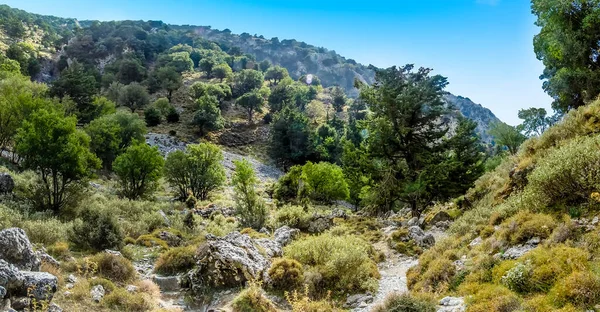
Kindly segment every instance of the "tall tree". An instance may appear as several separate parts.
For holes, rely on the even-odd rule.
[[[304,163],[308,159],[311,152],[310,143],[310,134],[309,121],[307,117],[295,108],[290,107],[286,107],[275,115],[271,127],[270,155],[283,167],[288,169],[291,165]]]
[[[264,105],[265,100],[258,90],[256,90],[245,94],[236,100],[236,104],[245,109],[248,117],[248,122],[252,124],[252,119],[255,112],[261,113]]]
[[[49,90],[49,95],[58,97],[62,99],[67,96],[77,104],[78,117],[86,122],[91,120],[88,116],[94,97],[98,91],[96,78],[92,74],[85,70],[81,64],[74,62],[72,65],[62,71],[58,79],[53,82]]]
[[[119,104],[126,107],[130,109],[132,113],[136,110],[144,107],[149,104],[150,101],[148,92],[146,88],[142,85],[135,82],[128,85],[123,88],[119,97]]]
[[[282,80],[290,76],[286,68],[279,66],[275,66],[267,69],[265,73],[265,79],[272,83],[276,85]]]
[[[119,178],[119,182],[121,190],[121,195],[129,199],[133,200],[149,196],[158,187],[158,181],[162,175],[164,160],[160,154],[157,147],[151,147],[143,142],[129,147],[123,154],[117,157],[113,163],[113,168],[115,173]]]
[[[233,75],[233,73],[231,67],[227,64],[224,63],[217,65],[212,68],[212,73],[215,78],[220,79],[220,82],[223,82],[224,79],[230,79]]]
[[[518,113],[518,117],[524,121],[518,128],[528,136],[536,135],[540,135],[549,127],[553,124],[554,118],[547,116],[547,111],[543,108],[531,108],[527,109],[521,109]]]
[[[554,100],[552,107],[556,110],[563,112],[579,107],[592,100],[596,99],[600,92],[600,62],[598,42],[600,42],[600,3],[596,0],[532,0],[532,13],[537,16],[536,26],[540,27],[540,33],[534,37],[534,48],[537,58],[543,62],[545,68],[541,77],[544,81],[543,88]]]
[[[198,126],[201,134],[205,134],[206,132],[211,131],[222,129],[224,125],[224,120],[221,114],[218,101],[216,97],[208,95],[204,95],[197,100],[198,109],[195,114],[193,118],[193,124]]]
[[[333,106],[336,111],[339,112],[343,111],[343,108],[346,104],[346,96],[343,91],[341,87],[335,86],[337,87],[334,87],[331,94],[332,94]]]
[[[258,183],[255,172],[251,165],[247,160],[244,159],[240,161],[234,161],[235,169],[231,179],[231,183],[234,189],[234,194],[236,213],[240,219],[241,223],[245,226],[251,227],[259,230],[264,224],[268,215],[268,210],[262,198],[257,193],[255,188]]]
[[[501,122],[497,122],[492,124],[488,132],[493,137],[496,144],[507,148],[511,154],[516,154],[520,145],[526,140],[526,137],[518,130],[514,127]]]
[[[251,69],[245,69],[236,74],[233,80],[233,87],[232,89],[234,97],[238,97],[251,91],[255,89],[260,89],[262,86],[264,80],[264,76],[262,72]]]

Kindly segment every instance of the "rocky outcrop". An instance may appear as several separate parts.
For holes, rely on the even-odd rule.
[[[161,231],[158,235],[159,238],[164,241],[171,247],[176,247],[180,245],[183,239],[179,236],[167,231]]]
[[[14,189],[15,185],[14,181],[11,175],[7,173],[0,173],[0,194],[8,194],[12,193],[13,189]]]
[[[19,293],[23,288],[24,283],[25,279],[23,275],[17,267],[1,259],[0,260],[0,287],[2,287],[6,290],[8,294],[15,293]]]
[[[41,262],[34,250],[24,230],[17,228],[11,228],[0,231],[0,258],[12,264],[21,270],[35,271],[39,270]]]
[[[309,222],[308,227],[308,232],[311,233],[321,233],[327,230],[333,226],[333,217],[328,215],[321,215],[315,214]]]
[[[206,219],[210,218],[212,215],[216,214],[220,214],[226,217],[233,216],[235,215],[235,209],[231,207],[221,207],[214,204],[211,204],[206,207],[197,209],[193,209],[194,214],[199,215],[203,218]]]
[[[286,246],[288,244],[293,240],[300,234],[300,230],[288,227],[289,226],[284,226],[282,227],[277,229],[274,233],[274,240],[282,246]]]
[[[521,257],[530,251],[534,249],[540,244],[541,240],[538,238],[532,238],[524,244],[514,246],[509,248],[503,253],[494,255],[496,258],[500,258],[506,260],[512,260],[517,259]]]
[[[408,228],[408,236],[415,241],[417,245],[423,248],[428,248],[432,247],[435,243],[435,240],[432,234],[428,233],[426,233],[418,226],[412,226]]]
[[[51,300],[54,294],[57,290],[58,285],[58,281],[57,277],[49,273],[45,272],[22,272],[24,279],[24,286],[27,291],[26,295],[34,298],[37,300]]]

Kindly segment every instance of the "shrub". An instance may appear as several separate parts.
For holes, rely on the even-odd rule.
[[[161,274],[172,275],[178,273],[187,272],[195,265],[194,254],[195,256],[196,246],[186,246],[184,247],[177,247],[169,249],[161,254],[157,260],[155,266],[155,272]]]
[[[50,219],[30,220],[22,221],[19,226],[25,230],[31,242],[46,245],[51,245],[58,242],[68,240],[70,232],[72,228],[72,222],[64,223],[55,218],[48,218]]]
[[[112,292],[117,288],[113,282],[107,279],[103,278],[94,278],[89,280],[89,284],[90,288],[91,288],[97,285],[101,285],[107,293],[111,293]]]
[[[254,283],[250,283],[250,285],[245,289],[233,300],[232,306],[234,312],[276,312],[277,310],[272,302],[267,298],[265,296],[262,289],[260,288],[260,284]]]
[[[81,216],[81,220],[76,220],[73,227],[73,232],[71,236],[71,242],[81,249],[91,250],[118,249],[122,246],[123,235],[115,216],[106,211],[91,209],[86,209]]]
[[[292,228],[296,228],[302,230],[306,230],[312,217],[312,213],[307,209],[303,207],[295,205],[286,205],[279,208],[274,212],[273,217],[273,227],[276,228],[286,225]]]
[[[416,283],[413,289],[419,291],[426,291],[430,292],[443,291],[448,289],[453,278],[456,273],[456,270],[453,262],[445,257],[441,257],[434,260],[428,265],[428,269],[422,274],[418,283]]]
[[[292,259],[283,258],[279,258],[274,260],[268,272],[271,279],[273,287],[280,290],[291,290],[297,288],[302,285],[304,277],[303,269],[302,264],[297,261]]]
[[[550,293],[562,304],[571,303],[578,306],[585,307],[592,307],[600,301],[600,277],[590,272],[574,271],[569,275],[558,281]]]
[[[507,288],[501,286],[488,284],[469,284],[467,285],[461,286],[462,291],[469,294],[475,294],[472,296],[467,298],[467,303],[469,311],[478,312],[504,312],[517,311],[520,306],[519,298]]]
[[[251,165],[246,159],[241,161],[234,161],[235,169],[232,178],[232,184],[234,188],[234,193],[236,212],[240,220],[243,225],[259,229],[264,225],[266,218],[268,214],[268,210],[262,198],[261,199],[255,190],[255,187],[258,182],[254,170]]]
[[[136,199],[150,195],[155,190],[158,185],[158,180],[161,176],[164,164],[164,160],[159,152],[157,147],[151,147],[144,143],[140,143],[131,146],[121,155],[117,157],[113,163],[113,168],[115,173],[118,177],[122,195],[130,199]]]
[[[436,303],[430,298],[425,297],[421,296],[415,296],[408,293],[401,294],[397,293],[392,293],[386,297],[385,302],[373,308],[370,312],[390,312],[394,311],[403,312],[436,312]]]
[[[144,111],[144,118],[147,126],[152,127],[159,125],[161,122],[161,114],[157,109],[153,107],[150,107],[145,110]]]
[[[205,134],[206,132],[218,130],[222,129],[224,126],[224,120],[221,115],[221,111],[219,107],[219,103],[216,97],[208,95],[202,95],[197,101],[198,109],[194,115],[193,119],[192,124],[198,126],[201,134]]]
[[[129,260],[121,256],[116,255],[105,252],[94,255],[91,259],[92,262],[96,263],[97,267],[97,273],[101,276],[110,280],[123,283],[130,281],[136,276],[136,271],[135,269]]]
[[[288,172],[283,176],[279,179],[275,186],[274,193],[274,198],[280,201],[288,201],[297,198],[298,195],[299,183],[302,173],[302,166],[297,165],[290,168]]]
[[[329,295],[325,298],[321,300],[313,300],[309,297],[308,290],[306,287],[304,293],[298,293],[298,290],[291,293],[285,293],[285,297],[288,302],[292,308],[292,312],[340,312],[345,311],[337,308],[334,302],[330,300]]]
[[[59,260],[63,260],[70,256],[70,252],[68,243],[64,242],[56,242],[56,243],[47,247],[47,252],[52,256]]]
[[[410,256],[415,255],[421,254],[423,250],[417,245],[414,240],[410,238],[407,228],[402,228],[394,232],[393,232],[388,240],[388,245],[393,249],[397,251],[398,253]]]
[[[556,222],[551,215],[543,214],[536,214],[526,211],[522,211],[507,220],[501,225],[501,229],[498,234],[501,238],[513,244],[523,243],[534,237],[538,237],[542,239],[548,238],[556,226]]]
[[[303,264],[305,270],[318,274],[321,278],[315,288],[321,290],[328,289],[339,292],[375,291],[379,274],[376,265],[370,257],[374,252],[371,245],[358,237],[350,235],[346,236],[334,236],[329,233],[294,241],[284,249],[284,256],[296,260]]]
[[[102,303],[107,307],[116,311],[143,312],[152,310],[154,307],[154,303],[149,295],[144,293],[131,293],[126,290],[122,288],[117,288],[116,290],[107,295],[103,298]]]
[[[524,263],[519,263],[509,270],[503,275],[501,279],[503,284],[508,288],[513,291],[517,292],[524,293],[528,291],[528,281],[530,278],[533,270],[532,265],[528,262]]]
[[[163,249],[168,249],[169,247],[167,243],[163,240],[156,237],[152,234],[146,234],[138,237],[137,241],[136,239],[136,244],[139,245],[147,247],[160,247]]]
[[[211,220],[206,227],[206,231],[211,234],[221,237],[226,235],[236,230],[238,226],[237,221],[233,218],[227,218],[220,214],[215,214],[217,215],[212,216]]]
[[[166,116],[165,116],[168,123],[174,123],[179,122],[180,118],[180,114],[179,113],[176,109],[175,107],[171,106],[167,112]]]

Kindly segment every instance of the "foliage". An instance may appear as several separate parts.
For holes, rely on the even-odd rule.
[[[134,82],[130,84],[123,87],[119,96],[118,101],[119,105],[124,106],[130,109],[132,113],[139,109],[144,107],[150,103],[149,96],[147,89],[139,83]]]
[[[120,249],[124,237],[120,226],[115,216],[108,211],[96,209],[87,209],[82,212],[80,221],[76,221],[73,227],[73,234],[70,240],[78,247],[85,250],[96,250],[98,251],[106,249]]]
[[[66,69],[62,71],[58,79],[53,82],[49,90],[49,95],[58,97],[62,99],[68,96],[71,99],[77,104],[77,114],[80,120],[88,123],[91,119],[93,105],[92,104],[94,97],[98,91],[96,78],[79,63],[75,62]]]
[[[196,252],[196,247],[192,245],[188,246],[171,248],[161,254],[157,260],[155,264],[155,272],[165,275],[171,275],[179,273],[184,273],[188,271],[193,268],[196,263],[194,256]]]
[[[100,276],[115,282],[124,283],[130,282],[136,277],[137,273],[131,262],[122,256],[113,254],[106,252],[100,252],[92,257],[91,261],[97,264],[97,272]]]
[[[157,83],[160,88],[167,91],[167,99],[171,100],[173,92],[179,89],[183,84],[182,78],[181,76],[174,67],[166,66],[168,67],[162,67],[157,69],[154,75]]]
[[[121,194],[130,199],[136,199],[148,196],[156,189],[158,180],[161,176],[164,163],[164,159],[160,154],[157,147],[151,147],[143,143],[131,146],[121,155],[117,157],[113,163],[113,168],[115,173],[119,178],[119,182],[121,189]]]
[[[193,124],[199,127],[200,133],[203,134],[209,131],[221,130],[224,126],[224,120],[221,114],[218,101],[216,97],[208,95],[204,95],[197,100],[198,108],[193,118]]]
[[[408,293],[401,294],[397,293],[393,293],[388,295],[383,303],[375,307],[372,311],[375,312],[432,312],[436,311],[436,306],[434,301],[429,298],[415,296]]]
[[[518,117],[524,121],[518,128],[528,136],[536,135],[539,136],[548,128],[555,122],[555,118],[548,116],[546,110],[543,108],[535,108],[531,107],[533,108],[519,110]]]
[[[196,198],[203,200],[207,199],[210,192],[221,186],[225,181],[226,177],[224,168],[221,162],[223,158],[221,150],[217,146],[210,143],[201,143],[196,145],[188,145],[185,152],[181,151],[176,151],[169,154],[165,164],[165,177],[170,184],[177,187],[180,199],[186,199],[188,195],[188,190]]]
[[[234,97],[238,97],[257,89],[261,88],[264,80],[264,76],[262,72],[251,69],[245,69],[235,74],[233,81],[233,86],[232,90]]]
[[[316,201],[324,201],[345,200],[349,195],[349,190],[342,170],[339,166],[325,162],[314,164],[310,161],[303,166],[301,179],[304,181],[303,189],[298,190],[300,194],[306,193],[308,197]]]
[[[527,138],[516,129],[516,128],[501,122],[498,122],[491,125],[490,129],[488,131],[490,135],[494,137],[494,141],[500,146],[505,147],[513,155],[517,153],[519,147]]]
[[[23,167],[38,172],[41,178],[42,205],[57,212],[71,201],[80,188],[80,181],[84,180],[92,175],[92,170],[98,168],[100,164],[99,160],[89,151],[90,137],[82,131],[76,129],[76,119],[72,117],[63,117],[61,112],[42,109],[33,114],[29,120],[24,121],[22,127],[18,132],[16,139],[16,151],[23,159]]]
[[[284,248],[284,254],[287,258],[294,259],[303,264],[305,272],[310,272],[319,276],[315,282],[314,289],[322,291],[328,289],[336,292],[347,292],[352,293],[364,291],[374,291],[377,287],[377,281],[379,274],[375,263],[370,259],[370,255],[373,251],[370,244],[355,236],[336,236],[327,233],[317,236],[312,236],[293,242]]]
[[[271,82],[275,85],[276,85],[282,80],[290,76],[289,75],[288,70],[280,66],[272,66],[267,69],[264,76],[264,79]]]
[[[254,228],[259,230],[264,224],[269,211],[261,197],[257,193],[255,189],[258,180],[250,163],[245,159],[241,161],[234,161],[235,169],[231,179],[231,183],[234,189],[234,193],[236,213],[240,219],[242,225]]]
[[[303,269],[302,264],[295,260],[284,258],[279,258],[274,260],[268,272],[270,279],[271,277],[272,283],[274,288],[280,290],[292,290],[297,288],[302,285],[304,278],[303,273]]]
[[[229,80],[233,75],[233,73],[231,67],[227,64],[223,63],[215,66],[212,69],[212,74],[215,78],[220,79],[220,82],[224,82],[222,81],[226,79]]]
[[[265,101],[263,97],[259,91],[253,91],[243,95],[236,100],[236,105],[240,106],[246,110],[248,117],[249,123],[252,123],[252,117],[255,112],[261,113]]]
[[[282,167],[288,167],[292,165],[304,163],[309,158],[310,152],[309,143],[310,131],[308,118],[299,111],[290,107],[286,107],[275,115],[271,124],[271,141],[269,146],[270,150],[270,154]]]
[[[280,207],[274,212],[272,216],[273,220],[273,227],[278,228],[286,225],[292,228],[296,228],[302,230],[307,229],[310,222],[312,218],[312,214],[310,210],[305,208],[301,206],[293,205],[285,205]]]
[[[107,306],[109,309],[114,310],[137,312],[141,312],[148,311],[154,309],[154,304],[153,300],[150,295],[143,293],[132,293],[123,288],[118,288],[112,292],[106,295],[102,300],[103,305]]]
[[[332,90],[332,94],[333,102],[332,104],[334,108],[337,112],[341,112],[346,104],[346,97],[342,89],[341,88],[336,86]]]
[[[161,121],[161,114],[159,110],[154,107],[148,107],[148,108],[144,110],[144,118],[147,126],[152,127],[159,125]]]
[[[245,289],[233,300],[232,306],[234,312],[273,312],[277,311],[273,303],[265,296],[263,291],[258,283],[253,282]]]
[[[334,302],[330,298],[329,296],[321,300],[314,300],[310,298],[309,294],[308,287],[306,287],[304,293],[299,293],[296,289],[291,293],[285,293],[285,297],[288,302],[291,306],[293,312],[340,312],[345,310],[337,308]]]

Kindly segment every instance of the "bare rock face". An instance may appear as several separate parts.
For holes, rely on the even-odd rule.
[[[0,194],[8,194],[12,193],[13,189],[14,189],[15,185],[14,181],[11,175],[7,173],[0,173]]]
[[[22,270],[35,271],[39,270],[41,262],[34,250],[24,230],[17,228],[11,228],[0,231],[0,258]]]
[[[186,284],[196,293],[202,293],[211,288],[228,287],[236,287],[243,286],[247,280],[259,280],[267,277],[267,272],[271,262],[267,254],[266,254],[257,247],[257,243],[247,235],[240,234],[239,232],[233,232],[222,238],[211,235],[207,235],[207,242],[199,247],[197,254],[197,266],[188,273]]]
[[[23,288],[24,283],[25,279],[22,273],[13,265],[1,259],[0,260],[0,287],[4,287],[6,293],[10,294],[20,292]]]

